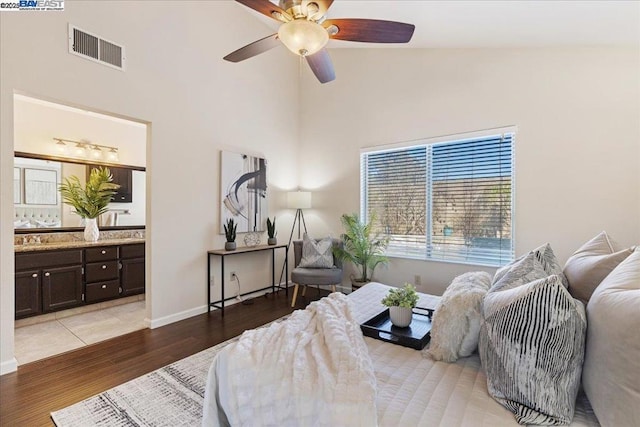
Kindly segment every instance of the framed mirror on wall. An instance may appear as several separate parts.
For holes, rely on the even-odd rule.
[[[66,177],[77,176],[84,185],[90,169],[96,167],[96,164],[74,159],[61,159],[53,156],[16,152],[14,158],[14,228],[16,233],[50,232],[57,231],[81,231],[84,226],[83,219],[76,214],[71,206],[64,203],[59,191],[59,185]],[[138,229],[145,227],[146,199],[146,172],[144,167],[120,165],[103,165],[113,170],[114,183],[120,184],[117,180],[122,180],[122,194],[118,193],[116,198],[109,206],[109,211],[98,219],[101,230]]]

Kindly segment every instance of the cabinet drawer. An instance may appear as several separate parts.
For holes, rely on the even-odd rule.
[[[85,249],[85,258],[87,263],[104,261],[113,260],[117,259],[118,255],[118,246],[104,246],[106,247],[90,248]]]
[[[85,277],[87,283],[103,281],[112,280],[118,279],[119,275],[118,261],[105,261],[107,262],[86,264]]]
[[[120,247],[120,258],[143,258],[145,255],[145,246],[143,242],[138,244],[124,245]]]
[[[37,269],[45,267],[49,267],[69,265],[78,264],[82,264],[82,249],[76,250],[52,251],[44,251],[36,253],[20,254],[15,254],[15,270],[24,270]]]
[[[86,285],[85,302],[90,303],[102,300],[116,298],[119,296],[119,283],[116,279],[115,281],[110,281],[94,283]]]

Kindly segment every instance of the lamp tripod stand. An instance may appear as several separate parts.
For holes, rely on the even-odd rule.
[[[302,208],[297,208],[292,227],[289,240],[287,246],[287,254],[291,246],[292,239],[297,223],[298,227],[298,239],[302,238],[301,237],[301,223],[304,228],[304,232],[307,233],[307,229]],[[283,275],[284,275],[285,266],[283,263],[283,266],[280,277],[279,282],[277,282],[281,284]],[[287,280],[288,282],[288,278],[284,278]]]

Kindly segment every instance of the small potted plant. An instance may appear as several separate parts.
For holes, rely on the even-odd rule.
[[[113,179],[110,169],[102,167],[92,169],[88,180],[83,188],[78,177],[74,175],[65,178],[63,183],[59,187],[60,192],[64,202],[72,206],[77,214],[85,220],[85,226],[84,235],[85,241],[96,242],[99,237],[99,231],[97,223],[98,216],[104,213],[108,210],[108,205],[112,200],[120,185],[112,183]]]
[[[394,326],[401,327],[405,327],[409,326],[412,320],[412,310],[417,304],[419,297],[413,285],[405,283],[404,287],[391,289],[387,295],[382,299],[381,303],[389,308],[390,318]]]
[[[236,241],[235,243],[236,236],[236,232],[237,224],[235,224],[233,218],[229,218],[224,226],[225,236],[226,236],[225,251],[231,251],[236,250]]]
[[[268,241],[268,245],[275,245],[277,244],[277,240],[276,238],[277,232],[275,228],[276,226],[276,219],[275,216],[273,222],[271,222],[270,218],[267,218],[267,225]]]

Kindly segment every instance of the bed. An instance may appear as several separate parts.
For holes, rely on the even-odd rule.
[[[486,384],[486,379],[477,353],[453,363],[435,362],[423,356],[422,352],[366,337],[365,342],[373,367],[376,384],[376,406],[378,426],[409,426],[430,425],[453,426],[499,426],[518,425],[512,414],[489,396]],[[357,323],[362,323],[384,310],[380,301],[391,287],[378,283],[371,283],[348,295],[354,303],[354,316]],[[599,426],[598,422],[584,395],[580,393],[572,426]],[[436,307],[440,297],[420,294],[419,307]],[[296,425],[294,419],[291,425]]]

